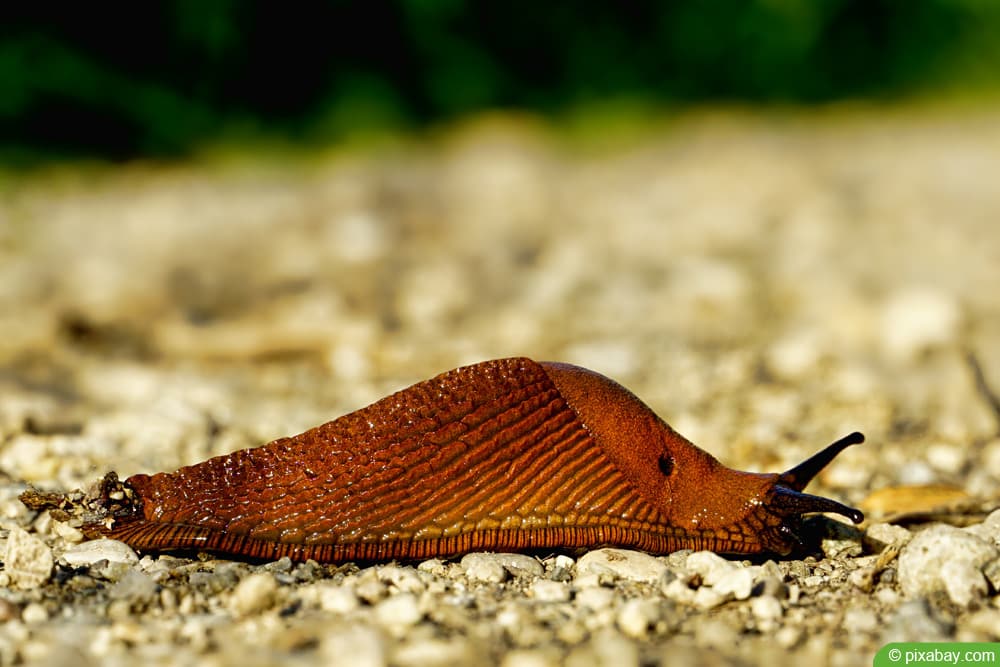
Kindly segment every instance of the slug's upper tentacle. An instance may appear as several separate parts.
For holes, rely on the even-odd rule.
[[[849,446],[864,442],[864,435],[859,432],[854,432],[836,441],[803,462],[781,474],[779,479],[781,484],[797,491],[802,491],[808,483],[842,451]],[[812,510],[816,511],[832,511],[830,510]]]

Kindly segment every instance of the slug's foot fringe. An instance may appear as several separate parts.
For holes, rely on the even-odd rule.
[[[63,494],[46,492],[30,487],[18,497],[24,505],[34,511],[48,510],[53,518],[80,529],[89,539],[104,536],[120,523],[136,519],[142,516],[142,501],[128,484],[120,480],[115,472],[110,472],[85,492],[78,490]]]

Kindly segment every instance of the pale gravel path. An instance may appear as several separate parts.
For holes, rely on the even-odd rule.
[[[474,126],[429,143],[315,158],[293,165],[242,163],[73,171],[0,182],[0,559],[0,666],[33,659],[54,664],[334,664],[483,664],[656,664],[663,658],[701,662],[870,664],[873,651],[890,639],[1000,640],[998,521],[980,522],[1000,494],[999,417],[968,361],[970,353],[995,392],[1000,380],[1000,114],[973,110],[923,109],[758,117],[723,113],[679,119],[631,146],[587,151],[565,147],[537,126],[513,121]],[[137,563],[98,562],[124,554],[78,555],[73,532],[28,513],[15,498],[27,482],[55,490],[82,487],[110,468],[124,475],[173,467],[300,431],[461,363],[517,354],[580,363],[622,381],[686,436],[735,468],[782,470],[849,430],[863,430],[869,442],[843,455],[809,490],[867,506],[870,516],[950,502],[950,521],[976,524],[957,533],[941,528],[896,560],[878,549],[911,534],[878,526],[861,547],[853,538],[826,543],[828,559],[748,564],[684,554],[645,560],[618,574],[561,555],[541,561],[477,559],[358,569],[145,558]],[[912,484],[950,485],[908,498],[878,489]]]

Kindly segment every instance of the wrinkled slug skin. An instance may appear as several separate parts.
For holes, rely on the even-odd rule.
[[[781,519],[760,510],[778,476],[732,471],[676,433],[625,388],[596,373],[570,365],[515,358],[489,361],[453,370],[395,393],[367,407],[297,435],[165,473],[131,476],[125,483],[136,495],[132,514],[118,514],[112,523],[85,526],[86,534],[111,536],[144,551],[191,549],[261,559],[283,557],[331,562],[430,558],[480,550],[509,551],[617,545],[662,554],[686,547],[732,553],[768,551],[758,532],[775,527]]]

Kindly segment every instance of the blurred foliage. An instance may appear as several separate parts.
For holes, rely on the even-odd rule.
[[[517,107],[554,115],[606,100],[626,99],[648,106],[737,101],[809,103],[860,97],[882,98],[940,90],[991,89],[1000,81],[1000,2],[987,0],[670,0],[625,2],[480,3],[467,0],[382,0],[295,3],[172,0],[158,3],[6,3],[0,14],[0,157],[9,160],[76,155],[127,158],[142,155],[179,155],[202,144],[253,139],[324,142],[371,130],[417,127],[481,109]]]

